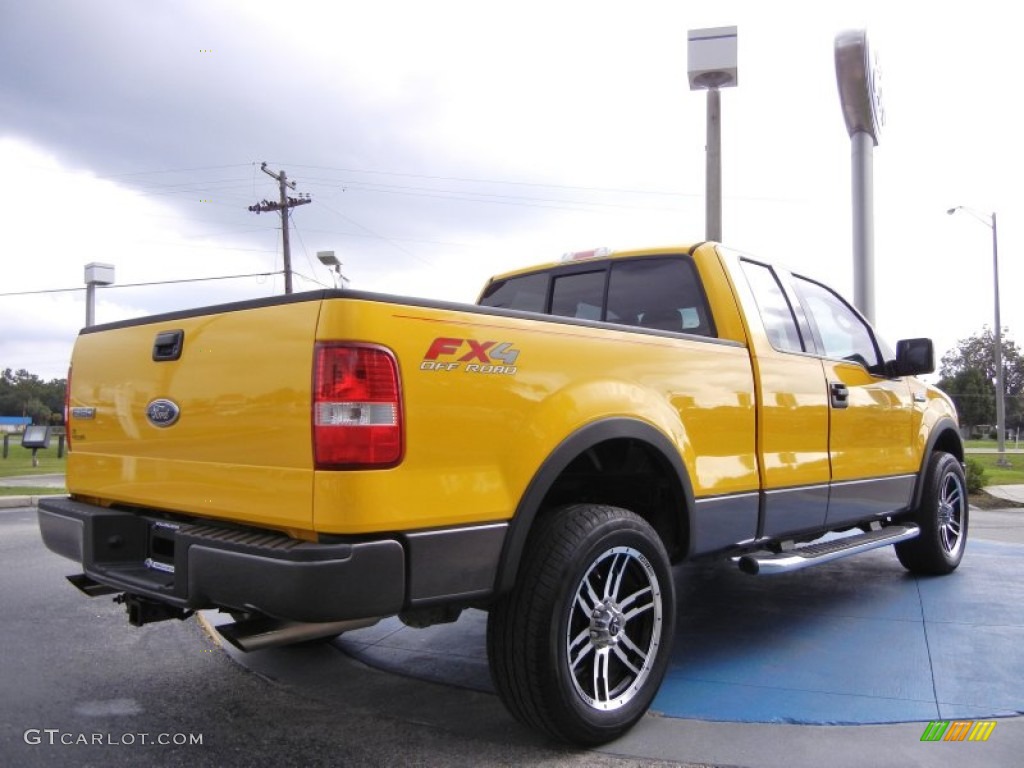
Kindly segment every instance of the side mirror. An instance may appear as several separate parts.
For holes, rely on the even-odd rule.
[[[897,377],[917,375],[931,373],[935,370],[933,344],[931,339],[925,338],[917,338],[915,339],[906,339],[898,341],[896,347],[896,360],[892,362],[890,367],[892,375]]]

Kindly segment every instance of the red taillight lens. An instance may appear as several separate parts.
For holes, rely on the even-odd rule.
[[[313,412],[314,454],[317,468],[377,468],[396,465],[401,459],[403,450],[401,401],[397,362],[390,352],[380,347],[337,343],[319,343],[315,350],[313,392]]]

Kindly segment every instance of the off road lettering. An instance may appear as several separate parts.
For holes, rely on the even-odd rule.
[[[420,370],[433,371],[450,371],[458,369],[461,363],[455,362],[446,363],[442,362],[434,362],[427,360],[421,361]]]
[[[453,370],[459,367],[459,363],[467,363],[465,372],[482,373],[496,373],[515,374],[516,364],[520,350],[514,349],[511,342],[484,341],[449,337],[438,337],[432,341],[424,356],[421,370]],[[435,361],[444,361],[446,357],[450,360],[429,365]]]
[[[465,369],[465,373],[499,374],[514,375],[518,369],[514,366],[493,365],[491,364],[483,365],[477,364],[468,364]]]

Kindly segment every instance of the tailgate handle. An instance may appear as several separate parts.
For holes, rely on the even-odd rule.
[[[181,356],[183,347],[184,335],[184,330],[179,330],[163,331],[157,333],[153,348],[152,359],[157,362],[170,361],[178,360]]]

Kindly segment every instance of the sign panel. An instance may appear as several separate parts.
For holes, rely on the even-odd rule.
[[[877,61],[870,48],[866,31],[861,29],[839,33],[835,40],[835,57],[838,87],[845,122],[850,136],[860,132],[867,133],[877,146],[881,129],[884,122],[884,110],[882,102],[881,74]]]

